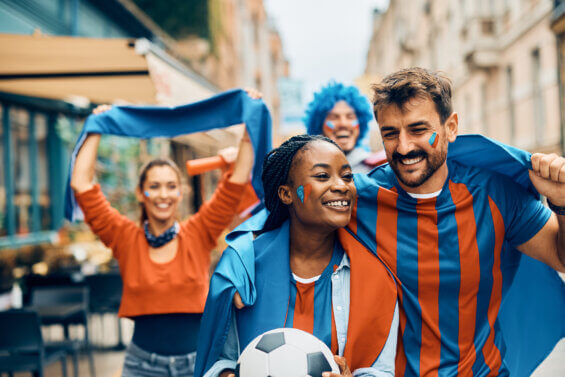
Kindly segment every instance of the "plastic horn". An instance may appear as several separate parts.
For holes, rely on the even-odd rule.
[[[212,156],[214,157],[209,157],[191,160],[186,161],[186,167],[188,175],[193,176],[201,174],[205,172],[210,171],[215,169],[227,167],[228,165],[225,161],[221,156]]]

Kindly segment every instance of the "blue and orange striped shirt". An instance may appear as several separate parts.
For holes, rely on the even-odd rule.
[[[496,174],[448,161],[449,175],[438,197],[427,199],[414,199],[400,187],[394,173],[388,165],[376,169],[367,176],[354,176],[359,198],[349,228],[363,243],[386,263],[397,279],[400,287],[399,298],[402,309],[400,319],[401,334],[396,369],[396,376],[502,376],[508,373],[503,361],[504,343],[496,321],[504,291],[503,284],[512,279],[517,267],[517,255],[504,247],[519,245],[529,240],[543,227],[550,217],[550,211],[510,180]]]
[[[289,327],[296,328],[311,333],[324,342],[333,352],[337,354],[337,342],[335,325],[332,312],[332,274],[338,267],[343,258],[344,252],[340,244],[336,242],[331,260],[317,280],[307,283],[296,281],[291,273],[290,280],[290,294],[289,303],[285,320],[285,327]]]

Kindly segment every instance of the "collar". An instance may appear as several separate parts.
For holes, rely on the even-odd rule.
[[[345,269],[350,269],[350,262],[346,252],[344,253],[340,263],[338,266],[338,267],[334,272],[334,274],[338,273],[340,270]]]

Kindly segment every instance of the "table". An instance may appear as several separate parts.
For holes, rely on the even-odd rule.
[[[43,325],[56,324],[60,324],[65,323],[66,320],[72,317],[85,311],[84,305],[79,303],[74,304],[56,304],[50,305],[30,306],[29,308],[37,312]]]

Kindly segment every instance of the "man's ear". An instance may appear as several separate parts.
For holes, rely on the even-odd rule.
[[[291,188],[287,185],[280,185],[278,189],[278,194],[280,201],[286,205],[289,205],[293,203],[293,200]]]
[[[139,187],[138,185],[135,190],[135,192],[136,198],[139,203],[142,203],[144,200],[144,196]]]
[[[458,114],[454,111],[448,118],[445,123],[447,140],[450,142],[454,142],[456,139],[458,132]]]

